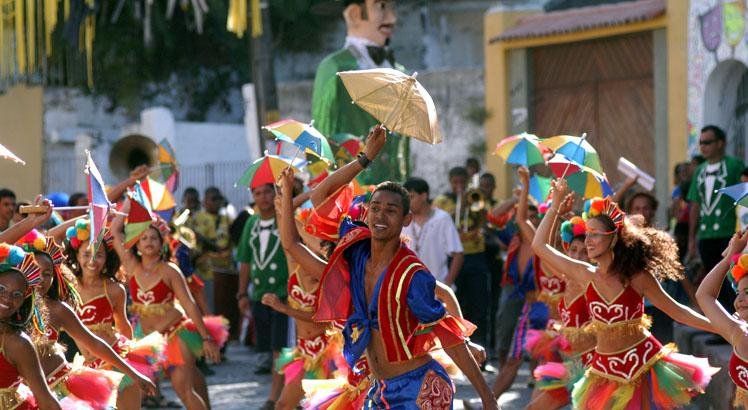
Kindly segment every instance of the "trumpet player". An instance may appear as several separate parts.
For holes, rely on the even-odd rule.
[[[456,294],[465,318],[479,327],[470,338],[479,345],[486,345],[487,337],[490,290],[490,276],[485,253],[485,239],[482,232],[486,211],[482,197],[477,189],[467,189],[468,173],[465,167],[454,167],[448,172],[450,192],[439,196],[434,201],[434,206],[448,213],[454,222],[458,230],[463,249],[464,259],[462,266],[455,280]]]

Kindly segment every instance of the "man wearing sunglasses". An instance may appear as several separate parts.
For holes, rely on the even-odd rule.
[[[689,258],[700,257],[703,265],[703,273],[709,272],[720,260],[722,251],[726,248],[735,231],[736,217],[734,203],[730,197],[717,192],[717,190],[740,182],[740,176],[744,166],[743,161],[733,156],[725,155],[726,135],[722,129],[714,125],[708,125],[701,129],[699,140],[699,148],[706,161],[697,168],[693,175],[688,195],[688,201],[692,203],[689,222]],[[718,299],[725,308],[733,311],[734,292],[725,285]],[[703,277],[702,273],[697,280],[697,284]]]

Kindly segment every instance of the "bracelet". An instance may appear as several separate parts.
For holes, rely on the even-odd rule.
[[[208,336],[206,337],[202,337],[202,341],[205,342],[214,342],[214,340],[212,336]]]
[[[365,153],[362,152],[357,155],[357,160],[360,165],[365,169],[370,165],[371,161],[371,160],[366,157]]]
[[[237,301],[242,299],[246,297],[248,298],[248,293],[246,292],[242,292],[244,293],[238,293],[236,296]]]

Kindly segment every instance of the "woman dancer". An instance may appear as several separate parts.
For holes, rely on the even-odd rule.
[[[79,319],[90,331],[110,345],[114,351],[140,372],[152,379],[155,371],[152,366],[158,359],[158,351],[162,350],[164,343],[163,338],[149,338],[137,345],[132,343],[133,333],[125,311],[127,294],[124,287],[114,279],[119,266],[119,260],[109,241],[99,246],[95,253],[89,242],[79,240],[80,231],[87,232],[89,228],[86,220],[82,220],[68,230],[65,243],[66,247],[67,265],[76,277],[77,291],[82,299],[76,310]],[[140,391],[129,376],[125,376],[119,386],[117,408],[121,410],[139,409],[142,397]],[[86,350],[82,349],[88,367],[112,370],[112,368]],[[62,254],[58,249],[48,255],[54,260],[62,259]]]
[[[76,381],[83,383],[90,383],[90,389],[85,389],[75,394],[78,398],[88,402],[96,408],[103,408],[116,395],[115,387],[120,383],[117,377],[109,377],[111,373],[90,369],[73,369],[63,355],[64,349],[57,343],[59,332],[64,329],[76,343],[78,347],[118,369],[133,380],[140,391],[150,393],[155,392],[155,385],[147,378],[122,359],[106,342],[95,335],[85,327],[67,302],[77,305],[78,297],[72,285],[73,280],[61,266],[63,259],[59,254],[60,250],[50,239],[38,236],[34,242],[44,242],[42,251],[38,250],[41,244],[34,245],[37,249],[34,253],[34,258],[41,271],[42,280],[41,291],[44,296],[41,302],[48,312],[48,319],[37,323],[44,332],[44,339],[37,343],[37,350],[50,387],[54,389],[60,397],[65,397],[70,390],[70,385]]]
[[[677,248],[666,233],[649,228],[639,228],[627,222],[623,213],[610,199],[593,199],[590,208],[585,242],[589,259],[597,262],[597,266],[570,258],[547,244],[551,227],[567,192],[566,180],[560,179],[553,182],[552,206],[541,223],[533,243],[533,250],[546,263],[584,287],[592,318],[592,325],[597,337],[597,343],[591,366],[583,378],[574,385],[572,401],[574,408],[637,409],[643,408],[672,409],[689,403],[693,396],[702,392],[716,369],[709,367],[706,360],[676,353],[673,345],[663,346],[647,330],[648,324],[644,314],[643,297],[647,297],[659,308],[678,321],[693,327],[711,331],[712,327],[707,319],[670,298],[660,287],[657,278],[679,278],[682,268],[677,260]]]
[[[562,352],[566,357],[563,363],[557,362],[548,362],[537,367],[533,373],[537,382],[535,391],[539,393],[529,403],[528,409],[558,409],[571,403],[571,393],[574,383],[580,379],[591,361],[596,343],[595,335],[586,328],[591,319],[584,292],[585,288],[574,281],[566,281],[566,288],[558,306],[560,321],[560,333],[568,344]],[[581,216],[575,216],[560,224],[560,236],[563,248],[567,256],[578,261],[589,262],[585,245],[585,224]],[[559,209],[559,213],[564,215],[570,211],[573,203],[573,196],[569,195]],[[563,277],[559,272],[546,269],[555,275]],[[555,228],[552,232],[552,237],[555,237]]]
[[[150,225],[130,250],[126,249],[123,231],[124,217],[120,214],[112,221],[111,230],[114,239],[113,245],[128,275],[130,294],[132,298],[132,312],[139,316],[138,325],[145,335],[155,330],[167,338],[166,356],[168,375],[179,398],[188,410],[202,410],[210,407],[206,383],[204,378],[195,365],[196,356],[204,355],[211,363],[220,361],[219,344],[225,341],[227,335],[221,334],[222,324],[217,324],[213,333],[209,331],[202,315],[190,293],[184,278],[175,265],[169,262],[168,248],[165,236],[169,230],[163,223]],[[124,204],[122,211],[128,213],[130,206],[129,198]],[[187,315],[174,306],[176,299]]]
[[[733,346],[733,353],[729,362],[729,375],[736,387],[734,406],[738,408],[748,409],[748,381],[745,376],[748,360],[744,359],[748,356],[748,326],[746,322],[748,314],[748,254],[742,253],[748,242],[748,232],[735,234],[727,248],[724,257],[708,274],[702,282],[695,294],[699,305],[718,333]],[[737,297],[734,303],[736,312],[734,316],[729,314],[717,299],[723,282],[728,269],[732,275],[733,285],[737,291]]]
[[[21,249],[0,243],[0,408],[8,410],[30,410],[38,408],[44,410],[59,410],[60,406],[47,385],[36,353],[29,336],[23,331],[29,323],[34,313],[34,295],[32,287],[41,281],[38,269],[30,259],[25,264],[25,273],[14,267],[26,257]],[[22,385],[23,380],[29,387]]]

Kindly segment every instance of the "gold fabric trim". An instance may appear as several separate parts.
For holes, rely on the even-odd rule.
[[[140,303],[132,303],[128,309],[131,313],[139,316],[144,318],[164,315],[168,309],[173,307],[173,303],[148,304],[148,305]]]
[[[736,386],[735,398],[734,399],[733,404],[736,409],[748,409],[748,390],[742,388],[738,386]]]
[[[556,293],[552,294],[547,292],[540,292],[537,297],[537,301],[543,302],[553,308],[556,309],[559,303],[563,296],[563,293]]]
[[[596,342],[596,334],[590,331],[585,327],[577,328],[579,327],[565,327],[560,329],[560,332],[567,340],[572,346],[577,346],[590,344],[590,342],[593,346]]]
[[[608,323],[594,319],[587,325],[584,329],[594,334],[598,334],[604,332],[607,337],[618,338],[639,334],[642,330],[647,330],[651,327],[652,321],[651,317],[645,314],[640,318],[623,321]]]
[[[16,387],[0,388],[0,408],[9,410],[13,410],[19,407],[23,402],[17,390],[17,385]]]

